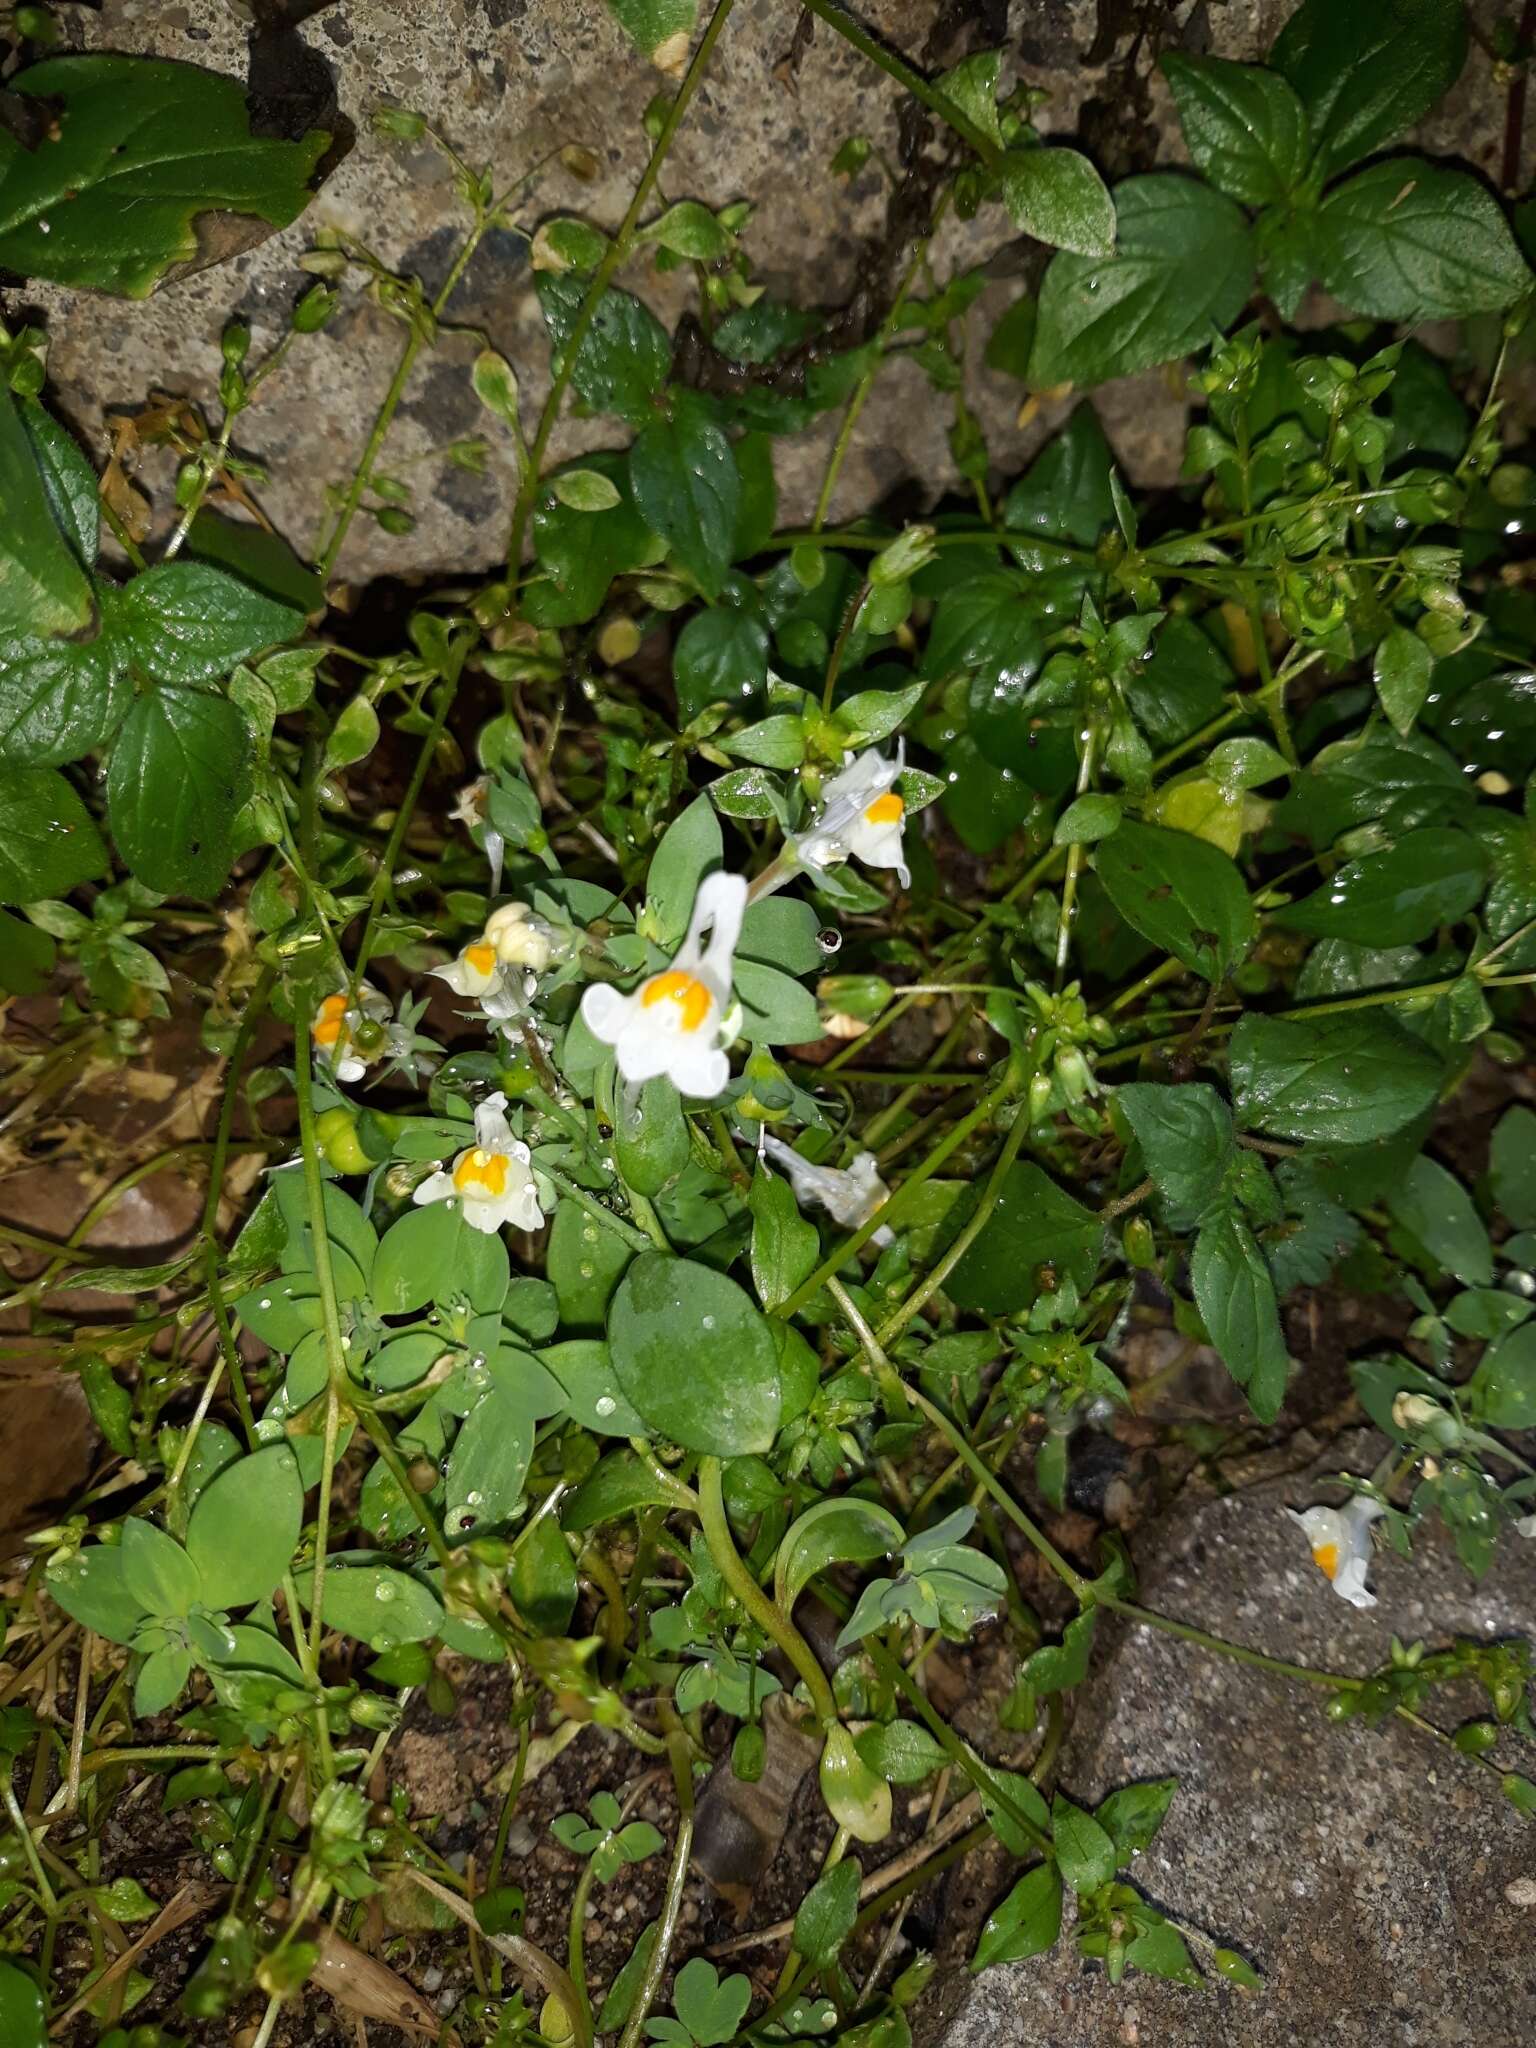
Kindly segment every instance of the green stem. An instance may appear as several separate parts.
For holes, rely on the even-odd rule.
[[[933,1176],[961,1144],[992,1117],[998,1107],[1014,1092],[1013,1066],[1011,1061],[1008,1072],[953,1128],[910,1177],[811,1274],[793,1294],[769,1312],[782,1319],[800,1310],[884,1224],[892,1224],[903,1211],[912,1192]]]
[[[636,1252],[656,1249],[655,1240],[610,1210],[593,1195],[558,1170],[542,1165],[540,1170],[561,1193],[573,1201],[595,1221],[621,1238]]]
[[[663,1906],[657,1925],[655,1942],[640,1991],[621,2038],[620,2048],[638,2048],[644,2036],[646,2019],[660,1991],[678,1926],[687,1879],[694,1832],[694,1801],[691,1757],[685,1731],[669,1708],[666,1743],[679,1809],[678,1827]]]
[[[845,40],[959,134],[987,166],[995,166],[1003,155],[995,143],[973,124],[963,112],[901,58],[881,44],[832,0],[801,0],[807,11],[823,20]]]
[[[508,578],[516,578],[520,570],[525,530],[539,486],[550,439],[585,339],[606,290],[629,253],[634,234],[686,112],[706,70],[716,44],[730,14],[734,0],[719,0],[658,133],[650,158],[616,234],[610,242],[587,289],[569,335],[565,339],[541,413],[515,503],[508,549]]]
[[[434,755],[440,741],[457,691],[458,675],[445,677],[435,715],[416,757],[413,770],[387,840],[369,894],[366,919],[350,981],[350,998],[354,1001],[370,958],[385,897],[391,888],[400,853]]]
[[[327,1364],[327,1402],[316,1528],[310,1622],[310,1652],[317,1666],[323,1629],[323,1602],[331,1502],[343,1390],[350,1388],[326,1219],[321,1156],[316,1135],[310,1050],[313,998],[307,984],[297,993],[294,1023],[295,1056],[294,1067],[305,1186]]]
[[[810,1647],[791,1620],[758,1583],[736,1550],[723,1499],[721,1460],[708,1455],[699,1464],[698,1489],[700,1521],[713,1562],[754,1623],[781,1649],[807,1687],[818,1721],[825,1730],[836,1724],[838,1713],[831,1685]]]
[[[51,1918],[58,1910],[58,1901],[45,1872],[30,1826],[15,1797],[8,1758],[6,1767],[0,1774],[0,1791],[7,1813],[18,1836],[47,1913]]]
[[[231,1050],[209,1169],[209,1182],[200,1229],[201,1255],[212,1315],[242,1428],[251,1449],[257,1444],[255,1423],[238,1348],[222,1289],[217,1221],[239,1087],[245,1061],[271,994],[276,972],[269,967],[263,971],[249,997]]]

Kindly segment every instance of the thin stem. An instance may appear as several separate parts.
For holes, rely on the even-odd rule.
[[[709,1455],[701,1460],[698,1477],[699,1516],[712,1560],[754,1623],[780,1648],[804,1682],[823,1730],[834,1726],[839,1717],[831,1685],[809,1645],[788,1616],[761,1587],[737,1551],[723,1501],[721,1460]]]
[[[644,1980],[621,2038],[620,2048],[638,2048],[644,2036],[645,2022],[659,1992],[666,1971],[681,1912],[691,1854],[695,1820],[691,1756],[686,1735],[675,1714],[667,1707],[666,1749],[672,1769],[679,1810],[677,1832],[664,1902]]]
[[[508,576],[515,579],[521,566],[524,536],[538,488],[550,439],[584,342],[606,290],[629,253],[633,236],[677,133],[706,70],[716,44],[730,14],[734,0],[719,0],[658,133],[652,154],[619,227],[597,267],[560,354],[540,416],[516,500],[508,546]]]
[[[1002,156],[996,144],[973,124],[965,114],[901,58],[880,43],[831,0],[801,0],[807,12],[817,16],[960,135],[986,164],[994,167]]]

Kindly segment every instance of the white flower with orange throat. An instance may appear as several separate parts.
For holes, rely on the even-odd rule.
[[[354,994],[344,989],[326,996],[318,1006],[310,1031],[317,1056],[329,1062],[335,1079],[346,1084],[362,1079],[370,1063],[382,1055],[388,1046],[382,1027],[392,1014],[389,1002],[381,993],[363,981]]]
[[[844,767],[824,786],[820,804],[807,829],[792,840],[793,853],[803,866],[823,870],[853,857],[870,867],[895,869],[903,888],[911,882],[904,856],[905,802],[895,787],[905,767],[899,750],[895,760],[887,760],[874,748],[849,757]]]
[[[490,1235],[507,1223],[527,1232],[538,1229],[543,1219],[528,1146],[514,1136],[505,1116],[506,1096],[498,1091],[485,1099],[475,1111],[475,1144],[457,1154],[450,1169],[436,1171],[415,1188],[412,1199],[418,1204],[457,1200],[466,1224]]]
[[[1377,1603],[1365,1580],[1371,1557],[1371,1525],[1385,1514],[1385,1507],[1365,1494],[1357,1494],[1341,1509],[1317,1505],[1299,1513],[1287,1511],[1307,1536],[1314,1564],[1322,1571],[1337,1595],[1359,1609],[1373,1608]]]
[[[477,1000],[496,987],[501,978],[501,966],[495,946],[488,938],[483,937],[465,947],[450,965],[431,969],[432,976],[443,980],[457,995]]]
[[[667,969],[649,976],[627,996],[608,984],[589,985],[582,999],[581,1016],[595,1037],[614,1048],[621,1078],[631,1087],[665,1074],[684,1095],[707,1101],[719,1095],[728,1084],[729,1066],[725,1049],[737,1035],[739,1011],[731,1002],[734,955],[746,904],[747,884],[741,876],[717,872],[700,883],[686,936]]]

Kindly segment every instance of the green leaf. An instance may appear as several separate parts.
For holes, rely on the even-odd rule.
[[[820,1012],[812,992],[794,978],[760,962],[738,958],[734,980],[735,993],[743,1009],[743,1035],[755,1044],[765,1045],[810,1043],[820,1039],[823,1034]]]
[[[507,1582],[516,1611],[538,1634],[557,1637],[567,1634],[579,1592],[576,1563],[561,1532],[561,1524],[552,1515],[535,1522],[519,1545]]]
[[[1231,1949],[1217,1948],[1210,1953],[1210,1964],[1216,1973],[1242,1990],[1256,1990],[1262,1987],[1262,1979],[1244,1957]]]
[[[1178,1787],[1178,1778],[1169,1777],[1130,1784],[1112,1793],[1097,1808],[1095,1818],[1113,1840],[1120,1868],[1129,1864],[1133,1856],[1149,1847],[1160,1827]]]
[[[451,1288],[466,1230],[456,1205],[438,1202],[414,1208],[401,1215],[380,1240],[371,1281],[374,1308],[381,1314],[408,1314],[435,1300],[438,1288]]]
[[[1002,161],[999,173],[1004,201],[1015,226],[1043,243],[1087,257],[1108,257],[1115,247],[1115,204],[1093,165],[1079,152],[1059,145],[1010,150]]]
[[[1230,1059],[1234,1103],[1240,1124],[1301,1142],[1360,1145],[1397,1131],[1431,1106],[1440,1091],[1441,1062],[1424,1042],[1384,1016],[1367,1011],[1308,1019],[1245,1016],[1231,1036]]]
[[[610,478],[597,469],[576,467],[554,473],[550,486],[560,503],[579,513],[590,514],[610,509],[621,502],[620,492]]]
[[[789,1182],[772,1174],[760,1160],[748,1194],[748,1205],[753,1221],[750,1249],[751,1276],[763,1308],[772,1309],[789,1298],[814,1269],[819,1255],[819,1235],[815,1225],[802,1215]]]
[[[0,532],[0,633],[26,635],[81,634],[92,624],[95,610],[91,584],[53,515],[32,442],[6,385],[0,385],[0,503],[6,512]],[[5,164],[7,147],[20,148],[0,127],[0,167]],[[4,217],[5,183],[0,169],[0,223]],[[0,230],[0,251],[7,240]]]
[[[1494,1200],[1510,1224],[1521,1230],[1536,1229],[1536,1112],[1518,1103],[1506,1111],[1495,1128],[1491,1142],[1491,1178]]]
[[[128,1923],[153,1917],[159,1910],[159,1905],[136,1879],[130,1876],[121,1876],[109,1884],[94,1887],[92,1893],[95,1903],[107,1917],[118,1923]]]
[[[310,179],[331,138],[313,129],[299,143],[254,137],[243,83],[197,67],[128,56],[66,56],[36,64],[9,82],[11,90],[52,103],[53,128],[46,145],[29,151],[14,135],[0,129],[0,266],[24,275],[134,298],[145,297],[171,274],[194,269],[263,239],[253,220],[279,230],[295,219],[308,203]],[[218,223],[218,214],[244,217],[238,224]]]
[[[1201,1224],[1190,1262],[1191,1287],[1210,1338],[1236,1383],[1244,1389],[1254,1414],[1265,1423],[1275,1420],[1284,1396],[1288,1369],[1288,1357],[1273,1282],[1258,1243],[1234,1210]]]
[[[742,487],[732,448],[707,399],[687,390],[673,393],[670,417],[654,418],[640,428],[630,449],[629,464],[632,494],[636,508],[649,527],[666,541],[672,554],[710,600],[717,599],[729,564]]]
[[[615,1108],[614,1151],[620,1174],[629,1189],[646,1198],[653,1197],[680,1174],[691,1158],[689,1127],[676,1086],[665,1076],[654,1076],[635,1088],[622,1086]]]
[[[1429,937],[1443,924],[1452,923],[1478,903],[1487,880],[1487,863],[1482,849],[1469,834],[1452,827],[1430,827],[1406,834],[1387,849],[1345,863],[1316,891],[1277,913],[1281,921],[1300,930],[1386,947],[1409,944]]]
[[[777,1349],[770,1330],[743,1290],[727,1277],[693,1261],[644,1252],[627,1271],[609,1311],[609,1339],[614,1367],[622,1389],[651,1430],[695,1451],[727,1458],[771,1449],[779,1424],[780,1392]]]
[[[1230,1111],[1215,1090],[1203,1082],[1173,1086],[1141,1083],[1122,1085],[1113,1097],[1132,1125],[1147,1168],[1163,1200],[1168,1223],[1176,1230],[1190,1229],[1222,1196],[1223,1182],[1236,1153]]]
[[[645,1434],[644,1419],[626,1397],[615,1372],[609,1345],[597,1339],[574,1339],[543,1350],[540,1361],[565,1392],[567,1409],[576,1421],[596,1434],[629,1437]]]
[[[138,574],[122,591],[117,608],[117,629],[137,665],[165,683],[195,685],[219,681],[241,662],[289,639],[303,626],[303,614],[206,563],[176,560]]]
[[[647,895],[640,928],[666,951],[676,947],[686,931],[698,887],[705,874],[720,865],[723,857],[723,837],[718,817],[706,794],[699,796],[673,819],[653,855],[647,878]]]
[[[906,1539],[904,1528],[892,1513],[879,1504],[851,1496],[816,1502],[791,1525],[779,1547],[775,1563],[775,1599],[785,1614],[791,1612],[802,1590],[815,1576],[835,1563],[872,1563],[901,1551]]]
[[[533,1450],[534,1422],[527,1399],[518,1386],[519,1354],[499,1356],[489,1364],[490,1385],[461,1424],[447,1466],[443,1527],[450,1540],[493,1533],[512,1519],[521,1495]]]
[[[387,1565],[351,1564],[337,1558],[325,1573],[323,1594],[325,1626],[349,1636],[379,1652],[435,1635],[443,1625],[443,1608],[433,1592],[410,1575]],[[313,1583],[311,1573],[303,1572],[297,1581],[301,1601],[309,1607]]]
[[[1057,1864],[1063,1879],[1076,1892],[1092,1891],[1114,1877],[1117,1861],[1115,1844],[1100,1823],[1058,1792],[1052,1802],[1051,1824]]]
[[[945,1293],[961,1308],[985,1315],[1010,1315],[1030,1305],[1039,1291],[1039,1268],[1049,1264],[1086,1293],[1097,1270],[1103,1230],[1099,1217],[1058,1186],[1040,1166],[1025,1160],[1010,1168],[994,1211],[944,1282]],[[964,1229],[982,1195],[981,1185],[971,1185],[949,1211],[939,1234],[940,1251]]]
[[[202,1604],[217,1609],[239,1608],[267,1598],[289,1568],[303,1523],[303,1489],[294,1455],[285,1444],[276,1444],[242,1458],[220,1471],[200,1494],[188,1526],[187,1549],[200,1574]]]
[[[10,2048],[49,2048],[44,2002],[41,1992],[31,1976],[14,1963],[0,1960],[0,2035]]]
[[[1125,821],[1117,832],[1095,848],[1095,868],[1115,908],[1134,930],[1211,982],[1219,981],[1244,957],[1257,932],[1257,917],[1237,867],[1221,850],[1189,833]]]
[[[1525,1324],[1508,1333],[1486,1351],[1466,1391],[1481,1420],[1490,1427],[1500,1429],[1527,1429],[1536,1424],[1536,1324]]]
[[[1381,707],[1396,731],[1405,736],[1410,732],[1428,696],[1435,661],[1421,637],[1403,627],[1394,627],[1377,646],[1373,662],[1373,675]]]
[[[190,1652],[183,1648],[167,1646],[157,1649],[145,1659],[136,1681],[133,1696],[133,1712],[141,1719],[151,1717],[167,1710],[179,1698],[191,1673],[192,1661]]]
[[[986,1920],[970,1966],[976,1973],[996,1963],[1020,1961],[1051,1950],[1060,1936],[1063,1899],[1062,1879],[1053,1866],[1041,1863],[1019,1880]]]
[[[127,1588],[121,1546],[96,1545],[50,1568],[46,1582],[50,1595],[63,1611],[86,1628],[116,1643],[130,1642],[144,1616],[143,1603]]]
[[[614,578],[643,566],[658,556],[658,546],[627,495],[627,469],[622,455],[601,451],[582,459],[585,470],[602,476],[614,485],[618,502],[606,511],[579,514],[560,502],[553,483],[538,496],[532,522],[534,547],[540,573],[529,582],[524,607],[531,623],[544,628],[584,623],[602,608]]]
[[[674,255],[690,261],[713,262],[729,254],[732,247],[731,235],[713,213],[698,201],[682,200],[675,203],[641,230],[638,239],[644,242],[654,242]]]
[[[0,814],[5,828],[0,837],[0,903],[26,903],[64,895],[81,883],[101,876],[107,868],[107,852],[97,829],[72,785],[55,768],[0,769]]]
[[[697,0],[604,0],[608,10],[645,57],[666,71],[677,73],[681,71],[697,18]]]
[[[56,950],[53,938],[44,931],[0,910],[0,991],[12,995],[38,994],[46,985],[55,963]]]
[[[1532,275],[1496,200],[1472,175],[1404,156],[1377,163],[1331,191],[1309,224],[1309,242],[1319,282],[1354,310],[1388,321],[1413,321],[1504,309],[1531,288]]]
[[[996,103],[1001,53],[996,49],[979,51],[964,59],[942,75],[938,82],[938,91],[969,124],[999,150],[1004,146]]]
[[[1159,61],[1170,84],[1187,145],[1196,167],[1222,192],[1248,206],[1259,207],[1280,203],[1295,189],[1305,171],[1311,148],[1306,111],[1291,85],[1274,71],[1214,58],[1191,57],[1170,50]]]
[[[93,467],[69,431],[34,398],[19,398],[16,408],[31,446],[52,515],[83,567],[89,570],[97,562],[100,516],[97,478]]]
[[[1324,180],[1415,124],[1458,79],[1467,55],[1467,26],[1462,0],[1353,0],[1341,7],[1336,0],[1305,0],[1278,35],[1269,64],[1290,82],[1308,111],[1315,148],[1314,169]]]
[[[597,2029],[601,2034],[618,2033],[626,2024],[649,1968],[657,1933],[657,1922],[653,1919],[645,1928],[615,1976],[597,2014]]]
[[[611,288],[604,292],[580,347],[571,380],[576,392],[594,411],[620,414],[638,425],[652,416],[652,400],[666,382],[672,359],[672,341],[653,314],[631,294]],[[554,344],[560,351],[566,349],[590,280],[579,274],[559,275],[541,271],[534,280],[540,304]],[[584,466],[599,467],[588,458],[583,458]]]
[[[105,742],[120,721],[133,697],[123,647],[111,629],[110,612],[100,632],[88,641],[26,635],[0,639],[0,763],[19,766],[60,765],[80,758]]]
[[[834,1960],[851,1934],[858,1910],[862,1868],[853,1858],[846,1858],[822,1874],[803,1899],[795,1916],[793,1946],[813,1969],[823,1969]]]
[[[1392,1216],[1417,1239],[1442,1267],[1471,1287],[1489,1287],[1493,1279],[1493,1262],[1488,1232],[1463,1184],[1434,1160],[1421,1154],[1412,1164],[1405,1179],[1388,1187],[1386,1201]]]
[[[120,856],[137,880],[166,894],[212,897],[222,888],[233,859],[235,820],[248,791],[249,742],[241,715],[230,701],[193,689],[162,688],[136,698],[113,745],[107,776],[108,820]]]
[[[1117,798],[1100,792],[1088,792],[1072,801],[1057,820],[1052,837],[1052,845],[1092,844],[1106,837],[1118,828],[1122,817],[1121,801]]]
[[[1085,387],[1175,358],[1205,345],[1213,327],[1224,329],[1237,317],[1253,286],[1254,258],[1251,236],[1242,212],[1228,197],[1190,179],[1168,173],[1128,178],[1114,189],[1118,235],[1116,253],[1106,258],[1059,253],[1050,264],[1041,288],[1028,381],[1039,390],[1067,384]]]
[[[1183,1935],[1171,1924],[1160,1919],[1155,1924],[1145,1927],[1126,1947],[1126,1960],[1140,1971],[1197,1989],[1203,1981],[1190,1957]]]
[[[673,1987],[673,2009],[699,2048],[719,2048],[737,2033],[751,2000],[751,1982],[744,1974],[736,1973],[722,1981],[714,1965],[698,1955],[682,1966]]]
[[[1065,1625],[1061,1644],[1046,1644],[1032,1653],[1021,1668],[1020,1677],[1040,1696],[1077,1687],[1086,1679],[1095,1626],[1095,1611],[1089,1608]]]
[[[983,1813],[997,1838],[1011,1855],[1023,1858],[1038,1852],[1051,1828],[1050,1811],[1038,1789],[1027,1775],[988,1765],[986,1781],[976,1787]],[[1029,1826],[1020,1825],[1021,1817]]]
[[[875,1774],[889,1783],[905,1785],[920,1783],[949,1764],[949,1753],[925,1727],[916,1722],[896,1720],[885,1723],[870,1723],[855,1737],[855,1745],[861,1759]]]
[[[565,1200],[556,1209],[546,1260],[546,1273],[557,1294],[562,1325],[569,1330],[601,1329],[605,1324],[608,1305],[622,1275],[634,1254],[625,1239],[592,1218],[573,1201]]]
[[[818,939],[824,923],[811,905],[788,895],[776,895],[748,905],[737,947],[738,957],[774,965],[790,975],[799,976],[820,971],[826,963],[826,953]]]
[[[673,666],[680,727],[689,724],[709,705],[725,701],[736,709],[745,709],[762,694],[768,676],[768,628],[761,614],[724,603],[699,612],[685,624],[675,644]],[[736,746],[732,748],[746,759],[755,757]]]
[[[132,1517],[124,1523],[120,1548],[125,1588],[147,1614],[159,1617],[184,1617],[201,1596],[198,1567],[183,1546],[153,1523],[142,1517]]]
[[[1116,524],[1112,487],[1113,457],[1094,406],[1085,401],[1075,407],[1066,425],[1044,448],[1004,500],[1004,524],[1010,530],[1094,548],[1103,532]],[[995,620],[990,641],[968,647],[967,660],[1018,663],[1019,652],[1006,635],[1015,620]],[[1036,596],[1029,580],[1010,578],[1006,582],[1021,611],[1031,613]],[[937,634],[949,599],[937,608],[933,630]],[[971,587],[966,583],[952,601],[963,605]]]
[[[203,507],[198,511],[188,532],[186,551],[190,558],[225,571],[285,608],[302,615],[323,611],[327,601],[325,580],[302,561],[290,543],[279,534],[246,521],[235,521]],[[298,651],[300,659],[319,657],[323,650],[313,647]],[[271,671],[264,666],[264,680],[272,681]]]
[[[628,1450],[610,1452],[560,1505],[560,1526],[575,1531],[583,1531],[613,1520],[626,1519],[646,1506],[673,1506],[674,1494],[656,1480],[650,1466]]]

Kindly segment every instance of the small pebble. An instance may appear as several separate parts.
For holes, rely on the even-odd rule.
[[[1510,1882],[1505,1888],[1505,1897],[1512,1905],[1526,1909],[1536,1908],[1536,1878],[1528,1877],[1521,1877]]]

